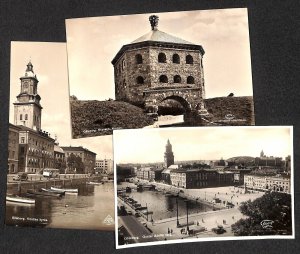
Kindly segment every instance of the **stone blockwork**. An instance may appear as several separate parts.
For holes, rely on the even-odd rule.
[[[202,102],[205,96],[203,67],[202,62],[202,56],[199,50],[192,50],[150,46],[148,47],[133,49],[126,51],[123,54],[114,65],[115,75],[116,99],[130,102],[139,105],[157,105],[164,100],[168,99],[172,99],[176,100],[180,103],[187,109],[191,107],[195,107]],[[159,54],[165,55],[165,62],[159,62]]]

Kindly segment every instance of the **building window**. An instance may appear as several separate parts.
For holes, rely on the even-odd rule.
[[[179,64],[180,62],[180,58],[178,54],[174,54],[172,58],[173,63]]]
[[[162,83],[168,83],[168,79],[166,75],[162,75],[159,77],[159,81]]]
[[[175,75],[174,78],[174,83],[181,83],[181,77],[179,75]]]
[[[136,79],[137,84],[144,84],[144,78],[140,76],[139,75]]]
[[[161,63],[166,63],[166,55],[163,53],[159,53],[158,58],[158,62]]]
[[[189,76],[187,78],[187,84],[194,84],[195,83],[194,78],[195,77]]]
[[[25,114],[25,120],[28,120],[28,114]]]
[[[22,114],[20,114],[20,120],[22,120],[23,116],[22,118]]]
[[[24,144],[25,142],[25,138],[23,137],[21,137],[21,143]]]
[[[124,70],[125,66],[125,59],[123,59],[122,62],[122,70]]]
[[[138,54],[135,56],[136,64],[142,64],[143,63],[143,59],[141,54]]]
[[[187,55],[186,58],[186,64],[193,64],[193,57],[191,55]]]

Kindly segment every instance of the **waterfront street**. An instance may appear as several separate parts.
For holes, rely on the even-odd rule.
[[[163,209],[164,205],[158,196],[168,192],[175,193],[179,193],[180,197],[189,200],[190,204],[194,204],[195,202],[209,204],[213,207],[215,205],[214,198],[220,198],[223,209],[214,211],[212,210],[196,212],[189,212],[188,221],[194,225],[189,225],[189,230],[201,231],[194,234],[187,235],[186,225],[187,219],[186,212],[182,215],[183,208],[181,206],[181,215],[179,214],[178,223],[185,226],[177,227],[177,220],[176,215],[168,218],[159,219],[155,218],[155,213],[164,212],[164,211],[151,210],[152,214],[148,216],[148,222],[146,215],[135,219],[135,223],[145,227],[154,235],[160,235],[163,237],[158,237],[159,240],[170,240],[187,238],[218,237],[234,236],[230,229],[232,224],[245,217],[239,210],[239,207],[242,202],[249,200],[253,200],[263,195],[263,192],[245,192],[244,188],[240,188],[232,186],[214,188],[194,189],[187,189],[179,188],[162,183],[150,182],[143,180],[139,180],[139,183],[154,184],[159,191],[153,192],[146,190],[138,193],[134,190],[128,195],[135,199],[140,195],[148,198],[148,193],[154,193],[153,196],[157,197],[157,209]],[[128,204],[119,198],[118,199],[118,204],[126,206],[126,210],[130,211],[135,215],[135,210],[131,208]],[[211,230],[218,227],[223,227],[226,231],[220,235]],[[137,187],[132,183],[124,182],[120,185],[118,185],[119,188],[128,187]],[[227,202],[231,202],[235,206],[232,208],[225,208]],[[147,198],[142,202],[150,202]],[[126,221],[122,220],[122,224],[126,224]],[[139,235],[134,234],[130,236],[135,237]],[[125,217],[134,217],[132,216],[122,216]],[[153,241],[149,237],[149,241]],[[138,196],[134,193],[140,194]]]

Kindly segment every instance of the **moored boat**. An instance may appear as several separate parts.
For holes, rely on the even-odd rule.
[[[9,195],[8,195],[6,197],[6,201],[19,203],[30,204],[35,204],[35,200],[33,199],[17,196]]]
[[[27,194],[37,196],[47,196],[56,197],[60,197],[64,194],[60,193],[54,193],[39,191],[31,190],[27,190]]]
[[[51,187],[51,190],[62,191],[64,191],[66,193],[78,193],[78,189],[74,189],[76,188],[72,189],[62,188]]]
[[[46,192],[60,194],[64,195],[65,193],[65,191],[61,190],[55,190],[49,189],[41,188],[41,191]]]
[[[91,182],[87,182],[87,184],[92,185],[98,185],[103,184],[99,182],[95,182],[89,181]]]

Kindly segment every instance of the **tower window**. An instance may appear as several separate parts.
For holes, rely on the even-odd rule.
[[[194,84],[195,83],[194,78],[195,77],[189,76],[187,78],[187,84]]]
[[[168,83],[168,79],[166,75],[162,75],[159,77],[159,81],[162,83]]]
[[[125,66],[125,59],[123,59],[122,62],[122,70],[124,70]]]
[[[20,120],[24,119],[23,118],[21,113],[20,116]]]
[[[174,54],[172,58],[173,62],[174,63],[179,64],[180,62],[180,58],[178,54]]]
[[[25,120],[28,120],[28,114],[25,114]]]
[[[136,64],[142,64],[143,63],[143,59],[141,54],[138,54],[135,56]]]
[[[186,58],[186,64],[193,64],[193,57],[191,55],[187,55]]]
[[[158,62],[161,63],[166,63],[166,55],[163,53],[159,53],[158,58]]]
[[[144,78],[140,76],[139,75],[136,79],[137,84],[144,84]]]
[[[181,83],[181,77],[179,75],[175,75],[174,78],[174,83]]]

